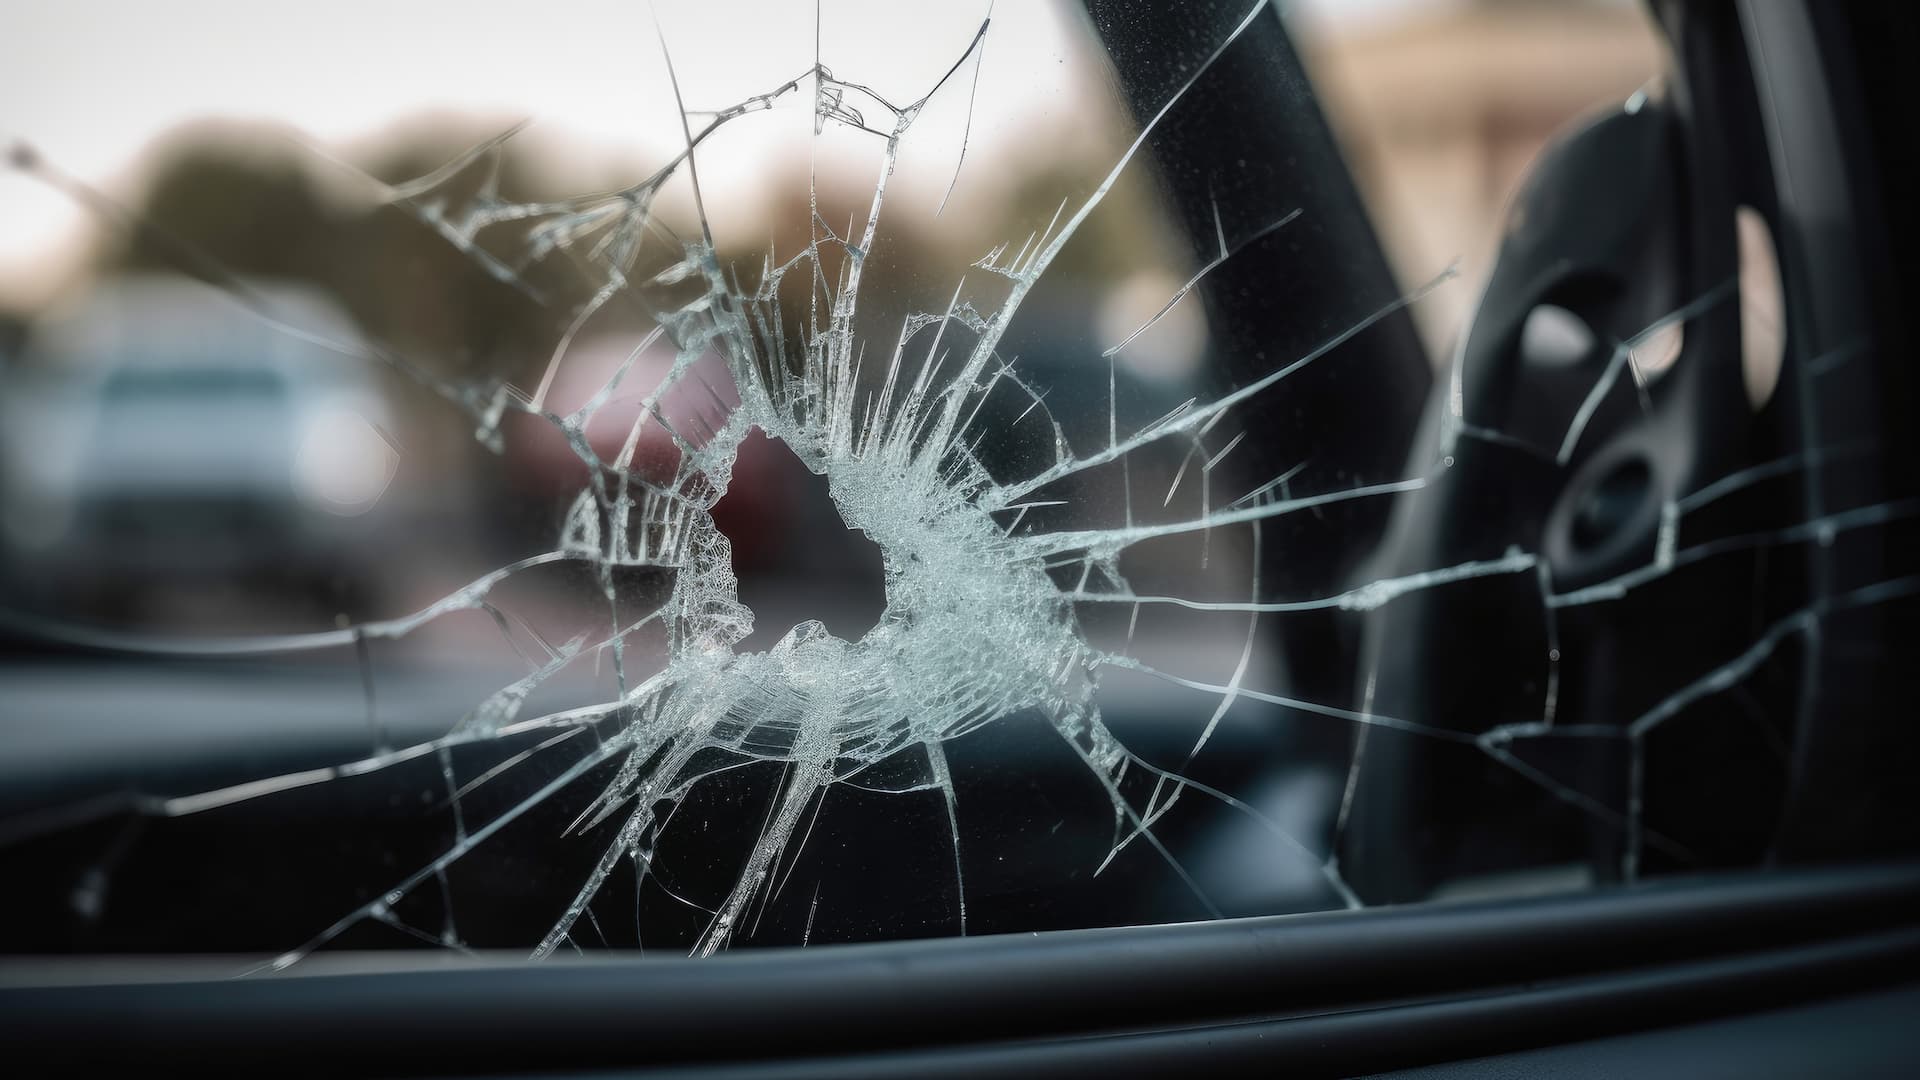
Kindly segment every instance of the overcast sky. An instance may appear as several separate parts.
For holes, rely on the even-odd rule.
[[[378,132],[396,120],[438,109],[536,121],[535,134],[640,157],[669,152],[682,140],[648,3],[643,0],[551,0],[511,4],[453,0],[331,0],[297,5],[241,0],[11,0],[0,15],[0,140],[25,139],[61,168],[90,183],[125,190],[135,185],[130,168],[155,137],[185,122],[208,117],[263,120],[291,126],[328,145]],[[788,0],[662,0],[657,9],[690,108],[737,102],[811,66],[814,40],[814,6]],[[1047,112],[1084,108],[1086,39],[1079,18],[1049,0],[1000,0],[988,44],[968,154],[985,161],[1021,134],[1006,118],[1045,121]],[[820,48],[828,68],[903,100],[914,97],[955,58],[988,10],[987,0],[826,0]],[[0,301],[27,299],[61,276],[89,222],[66,198],[16,174],[0,173]],[[771,142],[750,132],[702,151],[707,177],[747,176]],[[1316,0],[1316,16],[1365,21],[1407,6],[1446,0]],[[956,94],[916,126],[928,144],[957,146],[966,98]]]

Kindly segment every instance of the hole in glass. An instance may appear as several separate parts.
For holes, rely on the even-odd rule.
[[[767,651],[792,628],[810,619],[820,621],[831,634],[847,641],[856,641],[877,623],[886,605],[881,550],[862,532],[846,524],[831,497],[827,478],[810,472],[786,445],[755,431],[742,442],[729,490],[712,511],[715,522],[731,543],[740,599],[754,614],[755,630],[738,648],[742,651]]]

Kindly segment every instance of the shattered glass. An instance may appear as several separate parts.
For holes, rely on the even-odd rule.
[[[9,582],[15,631],[113,661],[99,730],[56,738],[64,668],[9,674],[7,752],[27,776],[0,804],[0,853],[19,889],[5,941],[12,951],[228,950],[282,970],[323,949],[406,946],[555,952],[636,947],[689,951],[1361,907],[1404,891],[1360,874],[1349,818],[1399,794],[1364,768],[1375,739],[1409,739],[1474,759],[1476,794],[1539,816],[1547,841],[1482,845],[1453,882],[1420,894],[1585,886],[1747,857],[1702,853],[1645,798],[1666,731],[1764,684],[1836,614],[1911,596],[1911,579],[1880,581],[1755,620],[1741,647],[1670,683],[1632,687],[1611,718],[1561,704],[1594,678],[1562,663],[1580,616],[1700,567],[1884,528],[1914,515],[1911,502],[1870,502],[1753,531],[1718,531],[1713,508],[1815,467],[1808,457],[1753,463],[1660,503],[1659,543],[1631,570],[1570,587],[1528,530],[1489,530],[1470,558],[1383,570],[1394,513],[1478,447],[1540,440],[1538,416],[1507,432],[1452,404],[1423,432],[1423,408],[1456,372],[1430,367],[1408,312],[1435,291],[1465,288],[1447,264],[1400,284],[1388,272],[1276,8],[1263,1],[1198,5],[1176,28],[1124,4],[999,6],[909,29],[913,16],[821,7],[764,29],[783,66],[741,71],[726,42],[678,33],[674,9],[631,13],[597,47],[640,69],[632,107],[673,117],[680,144],[586,192],[552,191],[538,121],[510,124],[436,160],[363,164],[299,143],[340,285],[326,304],[278,283],[274,260],[191,227],[191,200],[138,212],[68,174],[24,132],[10,167],[88,207],[153,280],[121,295],[122,338],[166,351],[168,313],[218,312],[296,388],[331,370],[330,409],[300,428],[321,459],[307,488],[378,554],[335,604],[157,635],[62,618],[64,600]],[[1504,694],[1452,712],[1381,682],[1379,616],[1413,596],[1470,590],[1516,637],[1462,646]],[[1548,462],[1578,465],[1585,429],[1655,383],[1648,344],[1738,297],[1731,282],[1681,304],[1606,350],[1585,400],[1543,440]],[[100,408],[86,430],[42,408],[43,455],[77,460],[147,420]],[[33,338],[43,357],[84,354],[101,318],[85,308]],[[995,59],[1009,35],[1051,34],[1061,72]],[[841,47],[859,19],[882,19],[901,46],[885,59]],[[794,167],[747,169],[740,148],[761,141],[795,150]],[[382,515],[409,483],[432,523]],[[261,407],[262,457],[287,419]],[[106,558],[71,538],[40,550]],[[1781,756],[1793,734],[1753,721]]]

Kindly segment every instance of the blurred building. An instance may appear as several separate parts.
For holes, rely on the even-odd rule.
[[[1488,0],[1459,3],[1431,0],[1395,4],[1363,20],[1342,14],[1341,0],[1323,0],[1311,36],[1300,43],[1395,269],[1409,286],[1434,276],[1456,258],[1462,260],[1464,287],[1444,289],[1415,310],[1433,355],[1444,356],[1467,316],[1494,255],[1504,206],[1535,157],[1556,134],[1583,116],[1620,103],[1652,82],[1665,65],[1661,44],[1643,4],[1621,0]]]

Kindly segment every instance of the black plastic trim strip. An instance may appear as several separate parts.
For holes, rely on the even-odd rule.
[[[737,953],[705,961],[646,957],[507,965],[497,960],[421,967],[417,957],[344,960],[385,970],[323,971],[238,980],[176,979],[132,964],[89,985],[61,985],[63,961],[13,962],[0,976],[0,1042],[12,1053],[134,1062],[207,1060],[285,1069],[480,1071],[686,1064],[963,1047],[1024,1040],[1099,1039],[1151,1030],[1190,1029],[1158,1038],[1229,1043],[1263,1026],[1267,1054],[1329,1032],[1437,1021],[1414,1039],[1437,1038],[1465,1011],[1488,1010],[1478,1032],[1525,1040],[1474,1045],[1476,1054],[1566,1037],[1579,1010],[1631,999],[1658,1003],[1624,1013],[1608,1004],[1606,1015],[1645,1017],[1674,1009],[1672,1021],[1749,1006],[1739,987],[1764,975],[1771,992],[1811,996],[1920,971],[1920,862],[1679,880],[1564,897],[1162,926]],[[1536,983],[1567,989],[1513,993]]]
[[[1089,1077],[1211,1075],[1347,1076],[1584,1040],[1768,1008],[1913,978],[1920,953],[1920,930],[1905,930],[1850,940],[1614,975],[1469,999],[1141,1034],[668,1070],[654,1076],[732,1080],[850,1080],[907,1076],[922,1078],[1005,1076]]]

